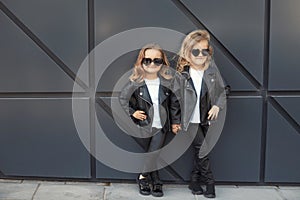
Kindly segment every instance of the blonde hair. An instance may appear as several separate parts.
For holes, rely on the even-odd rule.
[[[210,37],[209,33],[205,30],[195,30],[188,34],[184,39],[182,43],[181,48],[178,54],[179,54],[179,56],[177,64],[177,70],[178,72],[182,72],[184,70],[184,66],[189,65],[190,65],[190,59],[191,51],[194,45],[199,42],[205,40],[208,42],[209,46],[208,48],[209,50],[209,54],[206,61],[204,65],[204,69],[207,69],[209,65],[212,58],[213,50],[212,46],[209,44],[210,42]]]
[[[151,49],[157,50],[161,53],[161,57],[163,60],[163,64],[159,72],[158,72],[162,77],[166,79],[170,79],[171,77],[172,76],[168,74],[169,65],[170,65],[166,55],[162,49],[158,44],[148,44],[143,47],[142,48],[139,53],[136,61],[134,67],[133,72],[129,79],[134,82],[141,82],[144,80],[145,72],[142,65],[142,59],[145,58],[145,54],[146,50]]]

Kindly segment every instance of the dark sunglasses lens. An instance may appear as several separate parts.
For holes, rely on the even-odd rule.
[[[209,49],[202,49],[201,51],[198,49],[192,49],[192,53],[195,57],[199,55],[200,53],[201,52],[203,56],[208,56],[209,54]]]
[[[192,49],[192,53],[194,56],[198,56],[200,54],[200,50],[198,49]]]
[[[203,49],[202,52],[203,57],[204,56],[208,56],[209,54],[209,49]]]
[[[163,64],[163,59],[159,58],[155,58],[153,61],[156,66],[159,66]]]
[[[151,64],[152,60],[149,58],[143,58],[142,60],[142,64],[146,65],[147,66]]]

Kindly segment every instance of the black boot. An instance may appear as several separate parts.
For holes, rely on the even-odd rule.
[[[200,184],[200,182],[196,181],[191,181],[188,187],[192,192],[192,194],[197,195],[201,195],[203,194],[203,190]]]
[[[152,193],[151,191],[152,196],[157,197],[162,197],[164,195],[163,190],[163,184],[159,177],[158,171],[154,171],[150,173],[152,181]]]
[[[197,169],[197,165],[194,164],[194,168],[191,174],[191,181],[188,187],[192,192],[192,194],[196,195],[200,195],[203,194],[203,190],[201,186],[201,174],[199,170]]]
[[[215,198],[216,197],[215,190],[215,185],[213,184],[207,184],[206,186],[206,190],[204,194],[205,197],[208,198]]]
[[[151,193],[151,189],[149,184],[150,180],[149,182],[149,178],[147,175],[145,178],[141,178],[141,180],[138,176],[136,180],[138,184],[140,194],[145,195],[150,195]]]
[[[162,187],[164,186],[161,184],[156,183],[158,184],[153,184],[152,191],[152,196],[157,197],[162,197],[164,195]]]

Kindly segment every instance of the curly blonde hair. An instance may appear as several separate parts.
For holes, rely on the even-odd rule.
[[[166,55],[162,49],[158,44],[151,43],[146,45],[140,50],[136,61],[134,67],[133,72],[129,79],[134,82],[140,82],[144,81],[145,73],[145,72],[142,65],[142,60],[145,56],[145,54],[146,50],[151,49],[157,50],[161,53],[161,57],[163,60],[163,64],[159,72],[160,76],[161,76],[166,79],[170,79],[171,77],[168,72],[169,66],[170,65]]]
[[[180,50],[178,54],[179,56],[177,64],[177,70],[178,72],[182,72],[184,70],[184,66],[189,65],[190,65],[190,57],[191,51],[194,45],[199,42],[203,40],[209,41],[208,42],[209,45],[210,41],[210,37],[209,33],[205,30],[195,30],[188,34],[184,39],[181,46]],[[209,50],[209,54],[204,66],[204,69],[207,69],[209,65],[212,58],[213,53],[213,49],[211,45],[210,44],[208,48]]]

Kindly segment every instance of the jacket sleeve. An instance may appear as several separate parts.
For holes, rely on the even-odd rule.
[[[215,96],[215,100],[214,105],[218,106],[221,110],[222,109],[225,107],[226,103],[226,88],[223,81],[222,77],[214,61],[212,61],[212,65],[215,71],[216,77],[216,86],[214,94]]]
[[[171,121],[170,119],[171,124],[180,124],[181,122],[181,109],[180,105],[181,95],[181,86],[182,78],[180,74],[175,74],[174,78],[173,76],[172,86],[171,90],[172,89],[170,97],[170,115]]]
[[[173,92],[170,96],[170,111],[171,121],[170,119],[171,124],[180,124],[181,122],[181,113],[180,104],[178,99],[174,93]]]
[[[184,89],[183,87],[184,83],[184,79],[186,79],[178,72],[176,72],[173,78],[172,85],[172,91],[176,97],[180,104],[182,104],[183,98],[182,99],[183,95],[183,91]]]
[[[133,116],[132,115],[135,111],[135,103],[136,99],[135,99],[133,94],[134,92],[134,87],[132,83],[130,82],[125,85],[120,94],[119,99],[120,104],[125,111],[129,116]]]

